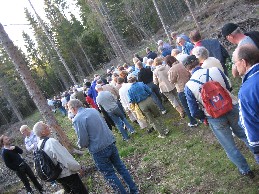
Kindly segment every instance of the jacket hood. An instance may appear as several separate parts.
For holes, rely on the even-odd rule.
[[[165,70],[165,66],[164,65],[160,65],[155,68],[159,71],[161,71]]]

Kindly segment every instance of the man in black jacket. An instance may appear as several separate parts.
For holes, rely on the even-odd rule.
[[[1,153],[3,159],[6,166],[10,169],[16,172],[17,176],[20,178],[24,185],[28,193],[28,194],[32,193],[32,189],[30,185],[28,177],[30,178],[34,185],[40,193],[44,193],[43,187],[42,186],[38,181],[33,172],[27,163],[21,158],[20,154],[22,154],[23,150],[17,146],[11,146],[10,140],[9,137],[2,135],[0,138],[0,147],[2,148]]]

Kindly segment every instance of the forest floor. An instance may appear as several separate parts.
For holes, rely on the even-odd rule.
[[[166,102],[167,114],[163,116],[164,121],[170,131],[169,136],[165,139],[157,139],[157,131],[149,134],[135,126],[138,132],[131,139],[128,143],[121,141],[120,133],[114,132],[117,139],[117,144],[120,154],[134,178],[140,190],[140,193],[148,193],[152,194],[163,193],[259,193],[259,167],[255,162],[252,155],[249,151],[241,142],[237,140],[239,147],[244,154],[255,173],[256,177],[252,180],[239,176],[237,170],[233,164],[229,161],[221,147],[208,127],[201,125],[195,128],[188,128],[186,119],[179,120],[178,115],[168,102]],[[258,20],[259,16],[259,0],[246,0],[215,0],[209,1],[198,9],[195,9],[195,14],[201,25],[204,37],[218,37],[220,30],[224,23],[231,22],[239,23],[245,29],[255,29],[259,30]],[[92,193],[112,193],[99,172],[93,170],[94,163],[87,151],[82,157],[75,156],[80,163],[86,167],[86,176],[82,179]],[[0,193],[26,193],[21,183],[15,174],[6,168],[1,159],[0,162]],[[41,119],[39,113],[36,113],[22,122],[10,126],[6,132],[12,137],[15,144],[21,147],[25,150],[23,139],[19,132],[19,127],[23,124],[27,124],[32,127],[35,122]],[[183,20],[178,23],[171,26],[171,30],[188,33],[195,28],[194,24],[190,15],[188,15]],[[56,114],[57,118],[73,144],[76,142],[76,137],[69,121]],[[155,47],[154,43],[145,41],[135,52],[142,52],[146,46]],[[61,187],[52,187],[47,183],[45,187],[49,193],[57,192]],[[32,165],[32,154],[25,151],[23,157]],[[236,93],[240,85],[240,80],[235,80],[233,84]],[[157,39],[165,38],[162,31],[156,34]],[[221,38],[222,42],[230,49],[234,47],[228,44]],[[252,20],[247,20],[250,18],[256,18]]]

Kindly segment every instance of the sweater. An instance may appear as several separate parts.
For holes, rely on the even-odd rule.
[[[158,66],[157,66],[153,73],[153,80],[154,84],[159,85],[160,90],[163,94],[165,92],[169,92],[171,91],[175,88],[175,84],[170,83],[168,79],[168,72],[170,68],[169,66],[165,65],[160,65]]]
[[[21,158],[20,154],[24,153],[23,152],[23,150],[17,146],[15,146],[15,149],[11,150],[4,148],[2,150],[2,154],[1,154],[3,159],[6,166],[12,170],[17,171],[18,169],[20,164],[24,162],[25,161]]]

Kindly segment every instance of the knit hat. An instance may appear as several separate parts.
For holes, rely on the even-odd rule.
[[[234,31],[238,28],[238,25],[237,25],[233,23],[229,23],[225,24],[222,28],[222,35],[225,37],[232,33]]]
[[[197,60],[198,60],[195,55],[192,55],[188,56],[184,62],[183,63],[183,64],[185,67],[190,64]]]

